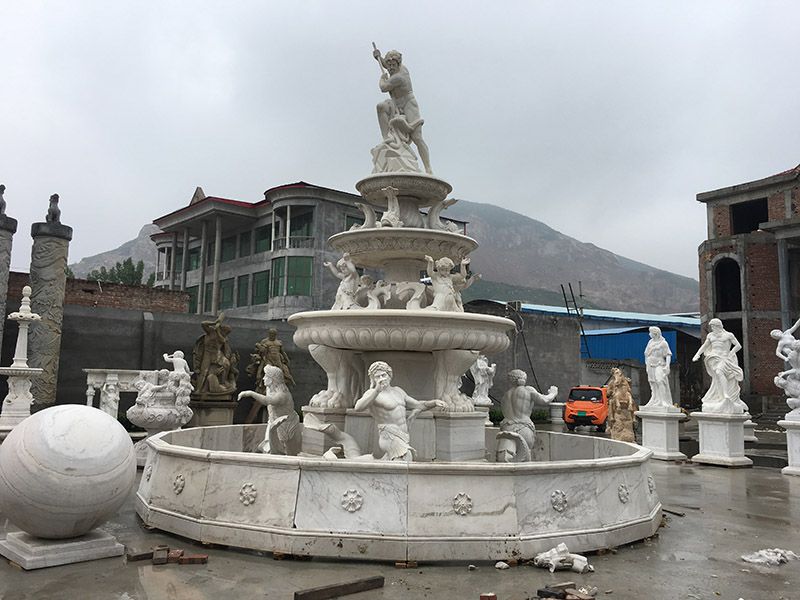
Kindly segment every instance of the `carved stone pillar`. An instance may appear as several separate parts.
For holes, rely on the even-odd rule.
[[[41,321],[30,333],[30,367],[43,369],[42,375],[33,381],[32,392],[35,400],[34,405],[40,407],[55,404],[58,373],[61,336],[66,280],[66,269],[69,243],[72,237],[72,228],[60,223],[56,195],[55,206],[52,197],[46,223],[33,223],[31,230],[33,242],[30,270],[30,282],[32,290],[31,301],[32,311],[41,315]]]
[[[0,202],[2,202],[2,207],[0,210],[0,342],[2,342],[6,310],[6,303],[12,246],[12,238],[17,229],[17,220],[9,217],[5,215],[5,202],[3,199],[3,193],[6,187],[0,184]]]

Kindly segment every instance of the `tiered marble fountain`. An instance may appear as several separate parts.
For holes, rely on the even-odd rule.
[[[297,456],[258,453],[266,428],[285,429],[286,435],[297,434],[286,414],[266,425],[208,427],[161,433],[148,439],[150,449],[137,497],[137,512],[148,525],[206,542],[294,554],[380,560],[491,560],[516,556],[529,557],[564,541],[573,552],[615,546],[652,535],[659,525],[661,508],[649,467],[651,451],[632,444],[569,434],[538,432],[529,461],[496,464],[494,435],[484,426],[485,417],[459,389],[460,378],[478,356],[506,350],[514,323],[504,318],[463,312],[459,291],[469,285],[468,256],[478,244],[439,216],[454,200],[446,200],[452,186],[430,174],[427,147],[421,137],[422,119],[399,55],[375,53],[385,71],[379,85],[392,98],[378,106],[383,141],[373,150],[374,174],[355,184],[363,199],[364,224],[330,238],[330,245],[344,255],[331,270],[341,281],[333,309],[292,315],[296,345],[306,348],[327,373],[328,385],[303,408],[302,452]],[[375,412],[355,409],[375,401],[380,385],[368,372],[376,361],[391,364],[394,388],[418,401],[405,404],[436,410],[411,411],[408,432],[414,452],[390,461]],[[264,400],[285,404],[291,397],[282,383],[269,382]],[[327,434],[333,427],[348,438],[343,449],[330,448],[343,438]],[[383,280],[358,275],[358,267],[382,272]],[[417,145],[426,173],[420,172],[410,141]],[[431,277],[430,287],[420,282],[421,270]]]

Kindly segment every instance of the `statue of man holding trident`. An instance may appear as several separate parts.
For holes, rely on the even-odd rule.
[[[409,139],[415,143],[426,173],[432,174],[428,147],[423,138],[421,129],[424,122],[420,115],[420,110],[414,95],[409,71],[402,63],[402,54],[395,50],[389,50],[383,58],[373,41],[373,56],[380,64],[382,71],[379,86],[381,91],[389,93],[390,98],[377,105],[378,120],[383,140],[390,140],[396,132],[405,142]]]

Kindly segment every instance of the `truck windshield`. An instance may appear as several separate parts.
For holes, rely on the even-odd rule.
[[[568,401],[577,401],[602,402],[602,391],[595,389],[572,389],[569,394]]]

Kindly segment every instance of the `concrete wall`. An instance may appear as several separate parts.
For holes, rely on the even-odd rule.
[[[162,313],[65,305],[58,384],[57,403],[85,403],[86,375],[80,371],[84,368],[150,369],[170,367],[162,359],[162,353],[182,350],[191,364],[192,349],[196,340],[202,333],[200,323],[209,317],[188,314]],[[291,369],[297,385],[291,388],[297,407],[307,404],[313,394],[327,386],[324,371],[313,361],[308,353],[296,347],[292,340],[294,328],[283,322],[229,318],[225,320],[233,329],[229,339],[233,347],[240,354],[238,389],[254,389],[254,382],[245,370],[256,342],[265,337],[268,328],[275,327],[291,361]],[[17,331],[16,323],[8,322],[3,341],[2,364],[10,364],[13,354]],[[242,421],[246,416],[251,402],[247,399],[236,412],[236,421]],[[126,394],[121,403],[125,408],[132,403],[133,397]],[[0,385],[0,393],[4,398],[7,388],[4,377]],[[18,310],[19,300],[8,308],[9,312]]]

